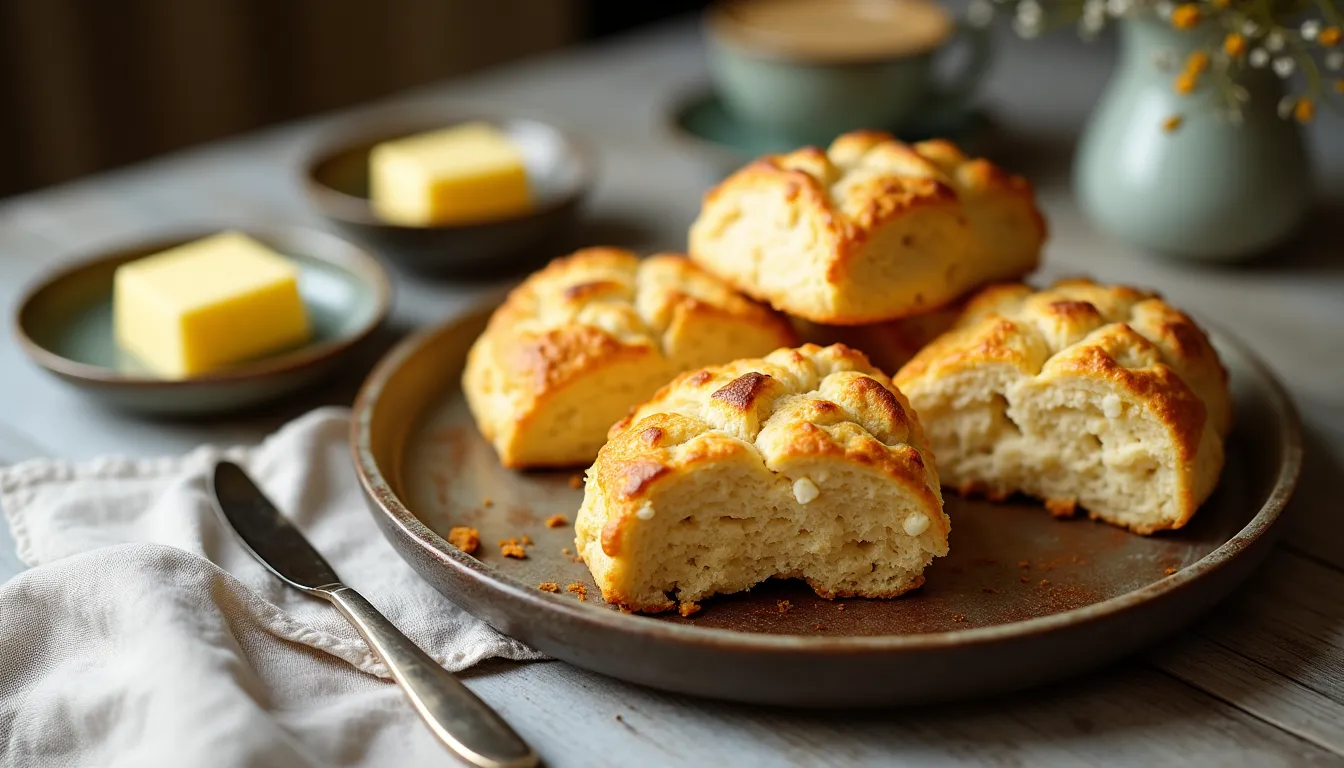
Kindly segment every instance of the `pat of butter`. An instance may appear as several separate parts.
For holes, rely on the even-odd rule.
[[[389,223],[417,226],[490,220],[526,211],[533,205],[522,155],[501,130],[487,123],[469,123],[451,128],[412,136],[376,145],[370,155],[370,202],[376,213]]]
[[[309,337],[309,324],[298,289],[296,267],[284,257],[242,233],[226,232],[121,265],[114,277],[114,329],[117,343],[156,373],[174,379],[207,373],[242,361],[299,344]]]

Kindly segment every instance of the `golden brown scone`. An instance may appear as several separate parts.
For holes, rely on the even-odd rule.
[[[1066,280],[1040,292],[1019,283],[989,287],[971,299],[954,328],[933,342],[898,372],[895,381],[918,411],[938,460],[942,481],[949,487],[999,498],[1018,491],[1043,499],[1053,515],[1068,515],[1080,506],[1092,516],[1143,534],[1182,527],[1216,486],[1232,414],[1226,374],[1206,335],[1191,319],[1149,292],[1123,286],[1100,286],[1086,280]]]
[[[630,252],[613,248],[590,248],[556,260],[514,289],[470,351],[462,384],[478,429],[492,442],[503,465],[510,467],[565,466],[591,463],[612,424],[682,370],[763,353],[795,342],[793,332],[786,319],[736,292],[680,255],[663,254],[640,260]]]
[[[946,554],[949,522],[943,512],[937,473],[918,421],[904,398],[862,354],[846,347],[805,345],[797,349],[780,349],[767,356],[684,373],[616,425],[587,477],[584,500],[576,521],[576,546],[608,601],[632,610],[654,612],[692,606],[709,595],[742,591],[771,577],[802,578],[822,597],[894,597],[920,585],[932,557]]]
[[[767,155],[742,168],[707,194],[689,236],[691,258],[744,292],[790,314],[821,324],[850,325],[878,322],[919,314],[941,307],[975,288],[1028,273],[1036,267],[1046,230],[1029,183],[982,159],[968,159],[951,143],[940,139],[907,145],[882,132],[864,131],[842,135],[825,151],[810,146],[785,155]]]

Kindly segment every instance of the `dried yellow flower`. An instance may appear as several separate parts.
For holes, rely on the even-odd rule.
[[[1174,27],[1181,30],[1189,30],[1196,26],[1202,19],[1202,14],[1198,6],[1193,3],[1185,3],[1176,7],[1171,16],[1171,22]]]
[[[1344,34],[1338,26],[1330,26],[1321,30],[1317,37],[1317,41],[1321,46],[1328,47],[1332,47],[1340,43],[1344,38]]]
[[[1185,72],[1175,78],[1174,87],[1177,93],[1184,95],[1192,93],[1198,85],[1198,77],[1195,73]]]
[[[1301,123],[1308,123],[1315,117],[1315,105],[1310,99],[1305,97],[1298,100],[1293,111],[1293,115],[1296,120]]]
[[[1201,74],[1207,70],[1209,63],[1209,57],[1208,53],[1202,50],[1196,50],[1189,55],[1186,62],[1185,69],[1186,73]]]
[[[1223,50],[1230,56],[1235,58],[1244,55],[1247,48],[1247,44],[1243,35],[1234,32],[1227,35],[1223,43]]]
[[[1162,124],[1163,130],[1167,132],[1173,132],[1180,128],[1183,122],[1183,117],[1180,115],[1171,115],[1164,120]]]

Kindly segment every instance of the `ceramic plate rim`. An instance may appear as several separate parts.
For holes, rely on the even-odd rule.
[[[597,158],[591,147],[574,132],[549,119],[522,113],[510,114],[485,110],[462,109],[443,111],[411,111],[352,120],[323,134],[310,144],[299,165],[303,185],[309,197],[321,212],[341,222],[396,231],[463,232],[486,229],[541,217],[563,208],[588,194],[597,179]],[[517,214],[487,220],[419,226],[395,224],[378,217],[367,199],[347,194],[320,181],[314,172],[318,167],[354,145],[368,141],[387,140],[438,127],[445,127],[469,121],[482,121],[496,125],[512,122],[525,122],[540,126],[560,137],[568,152],[577,162],[579,172],[575,181],[548,203]]]
[[[550,601],[544,594],[455,549],[414,515],[395,494],[374,457],[371,436],[372,415],[386,381],[428,341],[490,311],[493,306],[479,307],[420,331],[401,341],[380,360],[358,391],[351,418],[351,446],[359,483],[380,514],[388,516],[396,527],[439,562],[494,591],[523,602],[543,616],[556,611],[573,620],[636,636],[651,636],[680,644],[757,653],[813,653],[817,654],[930,651],[973,646],[1029,637],[1119,614],[1186,587],[1228,564],[1277,523],[1297,484],[1302,464],[1303,445],[1300,419],[1290,396],[1270,370],[1245,344],[1216,326],[1204,325],[1217,343],[1233,349],[1257,375],[1277,417],[1283,456],[1267,499],[1245,526],[1208,554],[1172,575],[1135,590],[1089,605],[1058,613],[985,627],[917,634],[830,637],[758,633],[678,624],[573,601]]]
[[[39,366],[58,374],[93,384],[118,387],[153,387],[176,388],[219,385],[250,380],[297,370],[334,356],[358,344],[374,332],[389,315],[393,291],[390,279],[379,261],[366,250],[342,238],[321,230],[289,226],[268,226],[226,225],[222,227],[185,227],[157,233],[141,239],[124,240],[109,248],[100,249],[92,255],[77,256],[44,273],[33,281],[24,292],[12,315],[13,332],[24,352]],[[233,229],[252,235],[324,239],[344,247],[352,258],[347,263],[320,253],[303,253],[307,257],[340,268],[375,289],[377,303],[367,322],[350,332],[323,342],[236,366],[214,373],[182,379],[163,379],[150,376],[121,373],[113,369],[67,358],[41,345],[28,334],[24,321],[25,312],[41,294],[78,273],[96,266],[125,259],[125,252],[161,246],[166,248],[224,230]]]

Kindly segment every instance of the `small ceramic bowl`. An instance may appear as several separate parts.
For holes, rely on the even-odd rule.
[[[577,221],[578,209],[593,181],[595,164],[590,154],[578,140],[554,126],[533,119],[466,114],[448,115],[392,116],[348,128],[320,143],[303,168],[307,190],[313,205],[352,236],[412,272],[447,275],[496,274],[513,271],[560,255],[546,245],[562,238]],[[501,128],[521,151],[536,201],[532,209],[516,216],[477,223],[459,223],[423,227],[399,225],[383,221],[374,211],[368,198],[369,152],[381,142],[470,121],[486,121]]]
[[[177,380],[160,378],[120,349],[114,339],[112,319],[113,274],[119,265],[221,231],[216,229],[185,233],[119,248],[61,269],[41,280],[20,301],[15,317],[15,331],[20,347],[42,368],[105,404],[143,413],[170,416],[200,416],[238,410],[291,393],[340,368],[356,347],[384,321],[390,307],[391,286],[384,270],[372,256],[338,237],[315,230],[243,227],[243,231],[293,260],[300,267],[299,288],[313,329],[312,339],[301,347],[240,364],[207,375]]]

